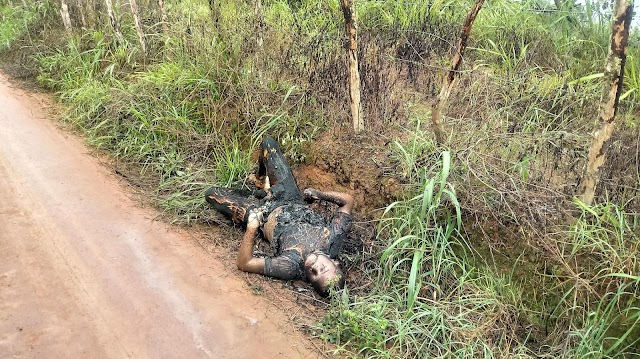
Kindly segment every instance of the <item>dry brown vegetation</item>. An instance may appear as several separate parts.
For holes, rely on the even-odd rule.
[[[604,148],[607,158],[601,171],[595,206],[587,206],[573,199],[583,175],[592,132],[596,129],[602,87],[597,76],[607,55],[609,27],[608,10],[574,7],[560,10],[546,1],[488,2],[476,19],[459,77],[442,112],[447,146],[437,144],[430,128],[431,108],[442,84],[463,19],[473,2],[420,2],[356,1],[359,26],[358,53],[365,132],[352,134],[342,20],[338,2],[264,1],[260,12],[252,2],[226,0],[218,2],[183,2],[167,4],[166,23],[153,2],[139,3],[147,54],[141,54],[133,21],[125,11],[121,14],[125,43],[118,45],[105,17],[92,28],[64,34],[52,3],[39,3],[40,16],[31,15],[29,27],[2,56],[33,68],[42,84],[59,92],[67,109],[66,120],[87,134],[90,142],[132,168],[126,175],[152,193],[169,218],[182,223],[221,224],[202,199],[203,190],[212,184],[242,186],[252,167],[250,152],[266,132],[280,140],[295,168],[301,185],[349,191],[358,199],[358,222],[343,257],[351,271],[347,293],[328,304],[327,317],[313,332],[336,345],[341,354],[386,357],[429,355],[445,357],[582,356],[611,357],[637,354],[639,303],[638,225],[640,209],[640,92],[639,39],[637,31],[630,38],[624,92],[613,137]]]

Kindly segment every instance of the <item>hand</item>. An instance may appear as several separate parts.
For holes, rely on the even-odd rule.
[[[250,209],[249,215],[247,221],[247,227],[256,228],[260,227],[260,226],[263,222],[263,213],[262,209],[256,208],[251,210]]]
[[[268,192],[270,192],[271,187],[270,180],[268,175],[265,175],[264,182],[264,184],[263,189]]]
[[[303,191],[303,196],[304,200],[312,202],[320,199],[319,195],[319,191],[315,190],[317,189],[310,188],[308,188]]]

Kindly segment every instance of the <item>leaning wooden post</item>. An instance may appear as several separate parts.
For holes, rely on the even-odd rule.
[[[615,0],[610,47],[605,69],[603,94],[601,102],[600,117],[601,128],[594,133],[590,149],[588,154],[586,171],[581,186],[581,200],[590,206],[593,202],[598,179],[599,168],[604,164],[605,158],[603,151],[604,143],[609,140],[612,135],[614,127],[614,121],[620,97],[622,90],[625,60],[633,8],[633,0]]]
[[[444,132],[441,117],[442,111],[446,103],[458,74],[463,60],[463,56],[471,30],[474,21],[485,0],[477,0],[475,4],[467,15],[464,22],[462,31],[456,45],[456,49],[452,61],[451,67],[443,82],[442,88],[433,107],[432,114],[432,119],[433,129],[438,143],[442,144],[445,140]]]
[[[168,29],[169,31],[168,24],[168,19],[167,15],[165,11],[164,4],[163,0],[158,0],[158,6],[160,10],[161,14],[162,30],[162,31],[165,35],[168,34]]]
[[[61,8],[60,12],[63,22],[66,31],[71,31],[72,27],[71,20],[69,12],[68,5],[65,0],[61,0]]]
[[[139,14],[139,9],[136,0],[130,0],[130,6],[134,21],[134,25],[136,30],[141,47],[144,56],[146,57],[146,43],[144,37],[144,33],[141,24]]]
[[[117,43],[120,45],[124,44],[124,38],[120,29],[119,21],[118,20],[114,11],[114,8],[111,0],[105,0],[105,4],[107,8],[107,12],[109,17],[111,27],[115,34]]]
[[[364,130],[364,122],[362,118],[361,111],[360,78],[358,67],[357,46],[356,14],[355,11],[354,0],[341,0],[341,5],[345,21],[345,25],[346,35],[348,39],[347,56],[350,78],[349,86],[350,88],[350,104],[353,126],[355,133]]]

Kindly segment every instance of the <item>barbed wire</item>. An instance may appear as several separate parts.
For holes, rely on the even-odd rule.
[[[482,9],[486,10],[505,9],[513,9],[518,11],[537,12],[571,14],[588,14],[588,10],[580,10],[580,8],[576,8],[569,10],[555,9],[551,8],[515,7],[501,6],[489,4],[483,4]],[[375,1],[359,0],[355,1],[356,10],[357,12],[358,3],[375,4],[381,4],[408,5],[412,7],[419,7],[416,1],[396,0],[379,0]],[[438,5],[438,9],[458,9],[462,6],[451,4]],[[598,11],[592,11],[592,14],[596,14],[609,16],[611,14],[604,14]],[[427,9],[430,9],[430,6],[423,6]]]

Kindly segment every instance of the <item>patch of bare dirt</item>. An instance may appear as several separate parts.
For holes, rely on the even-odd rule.
[[[359,135],[334,131],[326,131],[314,143],[309,151],[309,165],[301,166],[296,174],[300,187],[314,187],[324,190],[332,188],[348,192],[354,196],[356,200],[357,212],[367,219],[376,217],[376,213],[398,198],[402,190],[399,180],[392,176],[393,164],[387,147],[393,134],[390,130],[386,135],[375,133],[367,133]]]
[[[272,297],[260,295],[260,285],[250,285],[254,277],[244,276],[227,262],[218,260],[194,241],[193,235],[156,220],[156,211],[142,207],[130,197],[120,178],[99,163],[79,140],[52,125],[44,109],[46,98],[36,98],[12,85],[4,75],[0,75],[0,246],[0,357],[205,357],[228,358],[255,357],[307,358],[319,356],[312,343],[295,328],[300,318],[278,299],[277,294]]]

